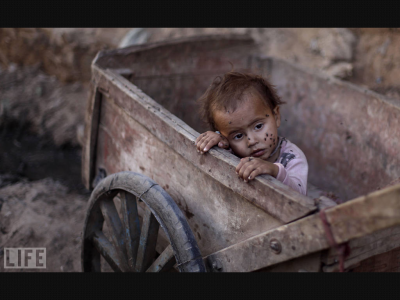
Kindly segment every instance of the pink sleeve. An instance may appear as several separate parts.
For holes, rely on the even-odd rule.
[[[289,186],[300,193],[306,195],[307,190],[307,186],[308,166],[306,159],[302,157],[298,157],[300,158],[295,158],[289,161],[286,168],[280,163],[275,163],[279,168],[278,174],[276,178],[284,184]]]

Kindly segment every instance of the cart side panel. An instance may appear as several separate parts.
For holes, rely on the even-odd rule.
[[[191,164],[184,158],[158,139],[145,128],[130,117],[108,97],[103,95],[98,139],[96,168],[104,168],[108,174],[128,170],[141,173],[153,179],[168,192],[185,214],[196,238],[203,255],[209,254],[282,224],[282,223],[253,205],[240,196],[229,189]]]
[[[95,174],[94,166],[95,162],[95,151],[97,143],[98,129],[100,111],[101,101],[101,93],[97,89],[96,84],[92,83],[90,95],[87,108],[85,115],[85,120],[84,143],[82,151],[82,179],[83,183],[87,189],[91,189],[91,181]]]
[[[256,271],[259,272],[321,272],[321,251],[313,253],[300,257],[296,258],[264,268]]]
[[[338,80],[313,74],[289,63],[275,59],[265,59],[263,63],[265,71],[270,74],[273,83],[277,86],[279,93],[287,105],[282,106],[282,124],[280,130],[282,134],[296,144],[304,151],[309,163],[309,181],[324,190],[332,191],[344,200],[352,199],[357,196],[366,194],[386,185],[391,181],[400,177],[400,108],[389,100],[384,100],[382,96],[367,90],[362,90],[354,85]]]
[[[353,272],[400,272],[400,247],[385,253],[379,254],[375,256],[369,258],[361,262],[358,266],[353,269]]]
[[[200,117],[199,110],[199,106],[196,100],[204,93],[214,78],[224,72],[201,75],[189,75],[176,77],[158,78],[151,79],[145,78],[138,78],[132,79],[133,83],[164,107],[195,130],[199,132],[203,132],[210,130],[203,122]]]
[[[319,213],[268,231],[205,257],[204,261],[209,264],[218,260],[224,271],[248,271],[257,270],[326,249],[330,247],[329,239],[325,231],[323,222]],[[400,225],[400,184],[358,198],[328,209],[324,212],[330,225],[333,240],[338,244],[365,237],[376,232]],[[274,245],[270,244],[274,240]]]
[[[240,63],[244,57],[257,52],[258,48],[253,39],[249,36],[233,35],[235,36],[214,36],[194,37],[175,40],[171,42],[162,42],[145,45],[138,47],[136,46],[119,49],[113,51],[101,52],[94,62],[100,69],[131,69],[133,78],[139,78],[163,76],[166,77],[176,74],[197,74],[217,69],[221,67],[231,69],[229,62],[230,60],[236,69],[236,63]]]
[[[215,77],[233,69],[237,71],[247,69],[252,59],[251,54],[256,53],[257,47],[252,38],[243,36],[229,37],[215,37],[187,38],[180,41],[158,43],[140,48],[135,47],[118,50],[111,52],[96,61],[97,66],[123,72],[131,69],[131,74],[125,77],[164,107],[197,131],[202,132],[207,130],[200,118],[196,101],[206,90]]]
[[[344,263],[345,269],[356,269],[359,271],[372,272],[389,271],[392,267],[394,271],[400,271],[400,255],[394,255],[400,251],[400,226],[395,226],[393,227],[387,228],[359,238],[350,241],[349,244],[351,251]],[[325,272],[335,272],[339,270],[339,265],[338,263],[339,257],[336,250],[331,248],[326,253],[325,257],[323,257],[323,263],[326,265],[323,270]],[[387,261],[392,261],[391,265],[387,265]],[[381,261],[385,263],[380,264]]]

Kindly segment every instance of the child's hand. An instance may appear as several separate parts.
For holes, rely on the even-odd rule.
[[[236,174],[246,182],[253,180],[257,176],[263,174],[268,174],[276,178],[279,171],[279,167],[272,163],[258,158],[250,157],[242,158],[240,162],[236,168]]]
[[[213,146],[218,145],[218,147],[228,149],[229,147],[229,143],[227,139],[223,136],[214,132],[210,131],[207,131],[199,136],[196,140],[195,144],[199,153],[203,154],[213,147]]]

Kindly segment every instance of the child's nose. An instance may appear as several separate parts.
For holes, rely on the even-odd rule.
[[[247,137],[248,147],[254,146],[256,143],[257,145],[257,143],[256,139],[252,136],[248,135]]]

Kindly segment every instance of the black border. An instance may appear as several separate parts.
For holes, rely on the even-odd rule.
[[[73,296],[80,299],[123,299],[127,298],[136,299],[251,299],[259,298],[266,299],[324,299],[328,298],[353,299],[398,299],[398,285],[400,281],[400,275],[395,273],[331,273],[327,274],[309,273],[251,273],[189,274],[170,273],[158,274],[123,274],[107,273],[103,274],[73,273],[0,273],[2,299],[9,299],[22,298],[27,299],[37,298],[44,299],[71,299]]]
[[[320,1],[230,1],[209,2],[201,1],[196,2],[182,1],[90,1],[74,1],[64,2],[44,0],[40,1],[3,1],[0,22],[0,27],[144,27],[395,27],[400,25],[400,21],[396,1],[387,1],[371,4],[366,2]]]

